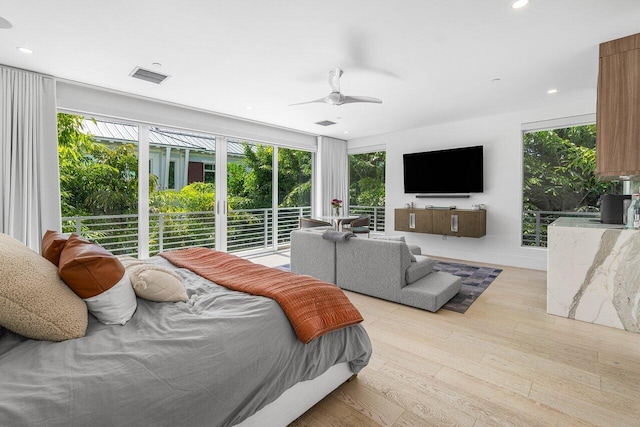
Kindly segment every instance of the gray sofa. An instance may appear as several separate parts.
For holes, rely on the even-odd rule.
[[[425,256],[412,254],[406,243],[402,241],[359,238],[352,238],[346,241],[333,242],[322,239],[324,229],[302,229],[291,232],[291,272],[310,275],[334,284],[344,289],[435,312],[458,293],[462,285],[459,277],[446,273],[432,271],[435,261]]]

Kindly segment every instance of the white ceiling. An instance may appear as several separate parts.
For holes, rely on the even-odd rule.
[[[300,0],[120,0],[98,1],[74,0],[0,0],[0,16],[14,24],[12,29],[0,29],[0,63],[66,79],[317,134],[349,139],[461,119],[545,106],[578,99],[594,99],[597,77],[598,45],[602,42],[640,32],[640,0],[532,0],[525,9],[511,10],[511,0],[326,0],[322,1]],[[339,106],[316,104],[293,106],[289,104],[321,98],[329,93],[328,72],[337,66],[345,70],[340,84],[343,94],[381,97],[383,104],[350,104]],[[172,76],[160,86],[128,77],[136,65]],[[324,128],[313,123],[328,119],[339,124]],[[35,51],[28,56],[15,49],[21,45]],[[546,93],[551,87],[559,90],[554,96]]]

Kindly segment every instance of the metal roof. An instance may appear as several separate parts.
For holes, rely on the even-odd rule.
[[[152,127],[149,133],[150,144],[156,146],[167,146],[188,149],[195,149],[215,153],[215,136]],[[138,126],[132,125],[102,121],[83,120],[82,129],[84,133],[92,135],[97,138],[104,139],[116,142],[124,142],[136,144],[138,140]],[[227,150],[229,154],[244,155],[244,148],[241,142],[233,141],[228,141]]]

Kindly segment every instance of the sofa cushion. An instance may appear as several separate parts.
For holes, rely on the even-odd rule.
[[[418,255],[415,256],[416,260],[411,262],[405,273],[405,279],[407,284],[411,284],[431,273],[436,262],[436,261],[425,256]]]
[[[116,257],[100,246],[83,239],[74,233],[68,240],[60,256],[59,271],[61,277],[73,291],[85,301],[90,312],[101,322],[107,324],[125,324],[133,315],[137,307],[136,297],[124,267]]]
[[[57,231],[48,230],[43,237],[42,242],[42,256],[51,262],[56,266],[58,266],[61,253],[69,237]]]
[[[5,234],[0,233],[0,325],[16,333],[32,339],[55,341],[84,337],[88,322],[86,304],[65,285],[58,275],[58,270],[53,264],[15,239]]]
[[[404,236],[397,236],[377,235],[379,236],[374,236],[373,239],[378,240],[398,241],[403,242],[406,244],[406,241]],[[420,248],[414,245],[409,246],[408,244],[407,246],[409,249],[411,260],[413,262],[417,261],[414,255],[416,255],[415,248],[418,248],[418,253],[416,254],[420,254]]]
[[[434,312],[439,309],[459,292],[462,286],[461,278],[445,272],[434,272],[413,283],[402,288],[401,294],[400,303]]]

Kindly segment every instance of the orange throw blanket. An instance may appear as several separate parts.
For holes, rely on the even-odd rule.
[[[290,321],[299,340],[305,344],[326,333],[361,322],[363,319],[360,313],[337,286],[306,275],[300,275],[260,265],[227,253],[204,248],[189,248],[161,253],[160,255],[178,267],[185,268],[217,284],[233,290],[270,298],[278,302]]]

